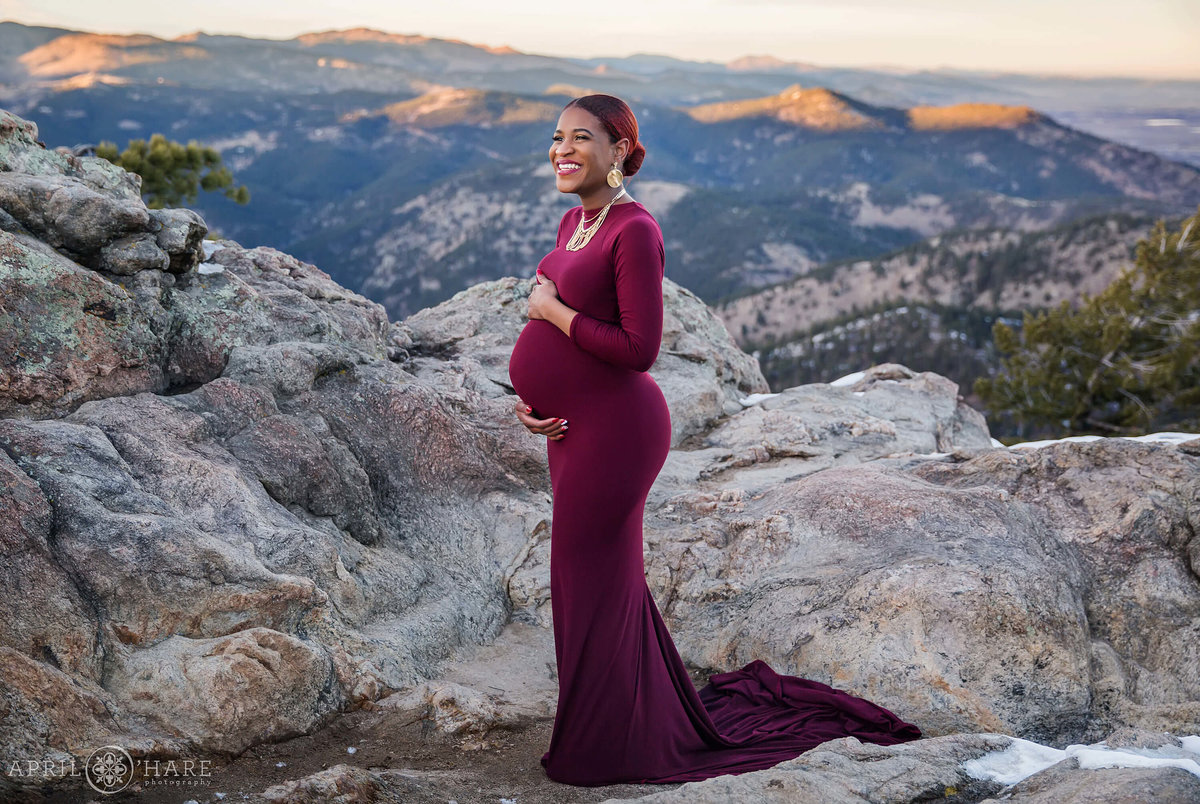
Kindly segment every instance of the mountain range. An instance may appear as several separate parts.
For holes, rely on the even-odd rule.
[[[318,32],[283,40],[194,33],[172,39],[97,34],[0,22],[0,105],[36,122],[49,147],[146,138],[152,133],[213,145],[253,195],[248,206],[205,195],[194,205],[218,233],[247,245],[273,245],[321,267],[340,283],[381,302],[397,320],[485,279],[527,275],[551,247],[558,220],[578,199],[557,193],[546,152],[557,113],[569,98],[591,90],[618,94],[635,108],[649,155],[628,188],[659,219],[667,244],[667,274],[731,317],[730,330],[749,348],[786,342],[850,314],[826,286],[819,307],[791,321],[755,293],[846,278],[845,265],[872,264],[855,294],[878,305],[895,282],[895,256],[937,251],[940,243],[1047,236],[1086,220],[1096,234],[1159,216],[1188,215],[1200,200],[1200,152],[1176,125],[1157,128],[1181,136],[1155,151],[1104,138],[1107,122],[1133,116],[1200,123],[1200,82],[1090,79],[942,71],[896,72],[831,68],[754,56],[723,64],[647,55],[620,58],[566,59],[456,41],[362,29]],[[995,288],[1015,287],[1030,269],[976,252],[976,261]],[[962,287],[926,297],[927,303],[972,305],[988,300]],[[767,328],[737,312],[745,307],[766,315]],[[1037,304],[1005,291],[990,301]],[[1050,295],[1080,292],[1070,282]]]
[[[820,266],[806,275],[729,300],[714,309],[738,344],[757,359],[772,389],[830,380],[857,371],[865,359],[878,364],[900,359],[958,380],[964,397],[973,404],[983,403],[972,391],[973,379],[994,374],[999,358],[992,340],[992,326],[998,319],[1019,329],[1023,310],[1050,308],[1064,302],[1077,303],[1083,294],[1096,295],[1132,264],[1136,243],[1151,233],[1152,219],[1133,215],[1104,215],[1080,219],[1042,230],[1024,232],[1006,228],[948,232],[873,259],[841,261]],[[1007,432],[993,415],[989,426]]]

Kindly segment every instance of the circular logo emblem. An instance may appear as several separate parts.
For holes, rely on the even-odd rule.
[[[119,746],[109,745],[92,750],[85,764],[85,776],[89,785],[99,793],[112,794],[121,791],[133,780],[134,762],[128,753]]]

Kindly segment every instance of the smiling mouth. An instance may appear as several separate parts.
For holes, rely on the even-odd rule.
[[[574,174],[580,170],[582,166],[575,163],[561,163],[556,166],[556,173],[561,176]]]

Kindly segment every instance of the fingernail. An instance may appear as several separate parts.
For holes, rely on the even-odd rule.
[[[530,406],[526,406],[525,410],[527,411],[525,412],[532,412],[532,407]]]

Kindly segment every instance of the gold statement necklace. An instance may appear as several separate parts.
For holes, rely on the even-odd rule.
[[[569,251],[578,251],[585,247],[602,224],[610,207],[627,192],[623,186],[621,191],[608,202],[590,223],[585,226],[584,221],[585,216],[582,210],[577,228],[565,247]]]

